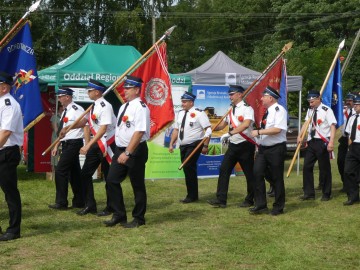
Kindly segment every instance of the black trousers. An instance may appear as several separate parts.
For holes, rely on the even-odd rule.
[[[355,200],[353,201],[359,200],[359,182],[358,184],[360,165],[360,143],[353,143],[349,146],[349,150],[346,156],[345,166],[344,173],[344,184],[348,197],[349,200]]]
[[[92,177],[98,167],[104,160],[103,154],[97,143],[94,143],[90,148],[86,155],[84,164],[81,170],[81,181],[85,191],[85,206],[92,208],[96,208],[96,202],[94,194],[93,180]],[[108,193],[107,195],[107,200],[106,207],[109,208],[109,204]],[[105,179],[108,171],[104,171]],[[105,185],[105,189],[107,192],[106,183]],[[115,144],[110,147],[114,148]]]
[[[341,177],[341,180],[344,184],[344,172],[346,155],[348,151],[348,138],[343,136],[341,136],[338,141],[339,142],[337,158],[337,164],[339,173]]]
[[[284,165],[286,154],[286,143],[281,143],[273,146],[265,147],[267,146],[259,146],[259,150],[256,156],[253,170],[255,179],[254,193],[255,197],[255,205],[261,207],[267,205],[266,194],[266,187],[264,178],[266,170],[270,170],[268,172],[271,176],[273,183],[275,191],[275,200],[273,205],[273,209],[278,210],[282,210],[285,205],[285,196],[284,175],[283,177],[284,169]]]
[[[68,185],[70,181],[70,183],[72,190],[74,196],[72,200],[72,205],[80,207],[84,206],[84,189],[82,186],[80,175],[81,170],[79,158],[79,151],[83,144],[83,139],[75,139],[73,140],[69,140],[65,142],[62,142],[62,150],[58,164],[55,171],[56,197],[55,202],[63,206],[68,206]]]
[[[9,211],[9,226],[6,231],[7,232],[16,234],[20,234],[21,216],[22,214],[21,199],[19,191],[17,185],[18,180],[17,175],[17,167],[20,161],[21,157],[20,153],[19,146],[12,146],[0,150],[0,174],[1,172],[0,181],[1,188],[5,195],[5,199],[7,203]]]
[[[307,196],[315,197],[314,181],[313,168],[314,170],[314,165],[318,160],[319,170],[319,182],[322,186],[322,192],[324,197],[331,197],[332,182],[332,178],[329,152],[327,150],[327,144],[320,139],[313,139],[308,142],[307,150],[304,158],[303,173],[303,181],[304,195]]]
[[[244,142],[237,144],[230,143],[222,161],[221,165],[218,179],[217,192],[217,199],[222,202],[226,204],[229,185],[230,176],[233,169],[237,162],[239,162],[244,172],[246,178],[247,186],[247,195],[244,201],[248,201],[249,203],[253,203],[254,197],[254,177],[253,173],[254,161],[255,145],[245,140]]]
[[[133,218],[137,220],[145,223],[145,215],[147,203],[147,196],[145,182],[145,167],[148,157],[148,148],[146,142],[141,142],[138,146],[126,164],[120,164],[117,160],[121,153],[125,152],[125,148],[116,148],[113,156],[108,175],[106,179],[107,185],[107,190],[109,197],[109,202],[110,206],[114,211],[114,216],[126,220],[127,218],[126,211],[121,183],[124,181],[127,175],[129,176],[134,195],[135,205],[132,212]]]
[[[197,200],[199,196],[198,195],[198,186],[197,165],[197,161],[201,153],[201,147],[199,147],[199,148],[186,164],[185,164],[183,168],[185,176],[185,180],[187,189],[187,194],[186,198],[192,199],[193,200]],[[201,141],[200,140],[193,143],[185,145],[181,145],[180,148],[181,162],[183,163],[186,158],[188,157]]]

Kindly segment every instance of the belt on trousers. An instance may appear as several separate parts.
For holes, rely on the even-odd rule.
[[[71,139],[63,141],[60,142],[63,144],[74,143],[81,142],[84,140],[81,138],[77,139]]]
[[[271,146],[266,146],[260,145],[259,147],[263,149],[268,149],[278,146],[282,145],[286,145],[286,142],[280,142],[282,143],[275,144]]]
[[[117,146],[117,148],[121,151],[126,151],[124,150],[128,147],[121,147]],[[146,143],[146,141],[142,141],[144,142],[140,142],[138,146],[139,147],[141,145]]]
[[[19,146],[17,145],[13,145],[15,146],[9,146],[5,147],[2,149],[0,149],[0,153],[2,151],[10,150],[19,149]]]
[[[359,142],[352,142],[351,145],[354,145],[359,146],[360,144]]]
[[[320,141],[325,142],[320,138],[313,138],[309,141]],[[329,138],[327,138],[328,140],[329,142]]]

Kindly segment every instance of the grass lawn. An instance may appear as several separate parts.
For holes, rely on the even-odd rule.
[[[245,195],[245,178],[240,176],[231,178],[229,192],[228,207],[224,209],[211,208],[205,201],[214,197],[218,179],[204,179],[199,182],[200,199],[198,203],[183,205],[178,201],[185,196],[185,180],[165,180],[147,181],[148,201],[148,210],[146,216],[147,225],[134,229],[124,229],[119,226],[108,228],[101,223],[109,217],[98,217],[91,215],[80,217],[75,214],[76,210],[58,211],[49,209],[48,204],[54,202],[55,192],[54,182],[48,180],[41,174],[26,173],[23,166],[19,167],[19,184],[23,205],[22,237],[18,240],[0,244],[0,269],[358,269],[360,264],[360,251],[359,232],[360,224],[359,205],[345,207],[341,204],[346,200],[346,196],[339,192],[342,185],[337,171],[336,160],[333,160],[333,199],[327,202],[320,202],[321,193],[317,191],[316,201],[302,202],[297,199],[302,193],[302,176],[297,176],[294,168],[290,177],[285,179],[286,193],[286,203],[285,214],[275,217],[268,215],[253,216],[245,209],[237,207]],[[127,179],[123,184],[129,221],[133,204],[133,196],[130,184]],[[0,222],[3,229],[8,226],[8,213],[3,193],[0,191]],[[105,206],[104,182],[94,183],[99,210]],[[270,208],[274,199],[270,198],[268,204]],[[284,174],[287,172],[288,160]]]

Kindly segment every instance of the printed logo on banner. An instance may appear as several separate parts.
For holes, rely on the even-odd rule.
[[[169,90],[168,91],[168,87],[165,82],[165,81],[159,78],[152,78],[149,82],[146,87],[145,97],[147,102],[153,105],[158,106],[162,106],[165,102],[167,98]]]
[[[198,89],[197,92],[197,99],[205,99],[205,90],[202,89]]]

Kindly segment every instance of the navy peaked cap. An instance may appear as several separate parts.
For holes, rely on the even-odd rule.
[[[74,90],[71,89],[67,87],[62,87],[60,88],[59,88],[57,92],[57,96],[61,96],[66,95],[72,96],[74,91]]]
[[[228,91],[229,95],[231,93],[237,93],[235,92],[243,93],[245,90],[242,86],[238,85],[229,85],[229,89]]]
[[[345,100],[354,100],[356,97],[356,95],[352,93],[349,93],[345,96]]]
[[[281,97],[277,90],[276,90],[273,88],[269,86],[267,86],[263,92],[263,95],[269,95],[276,99],[279,99]]]
[[[142,79],[134,76],[127,75],[125,78],[125,82],[123,87],[126,88],[140,87],[141,88],[143,82]]]
[[[181,100],[187,100],[194,101],[196,98],[197,97],[193,94],[187,91],[181,96]]]
[[[105,92],[106,90],[106,86],[100,82],[92,79],[91,78],[88,82],[87,90],[91,90],[93,89],[98,90],[102,92]]]
[[[356,96],[355,96],[354,100],[353,98],[354,104],[359,105],[360,103],[360,96],[358,95]]]
[[[5,72],[1,71],[0,72],[0,81],[1,83],[5,83],[11,86],[12,85],[14,80],[13,81],[13,77],[9,74]]]
[[[320,92],[316,90],[311,90],[308,92],[307,99],[308,100],[310,100],[315,99],[320,97]]]

